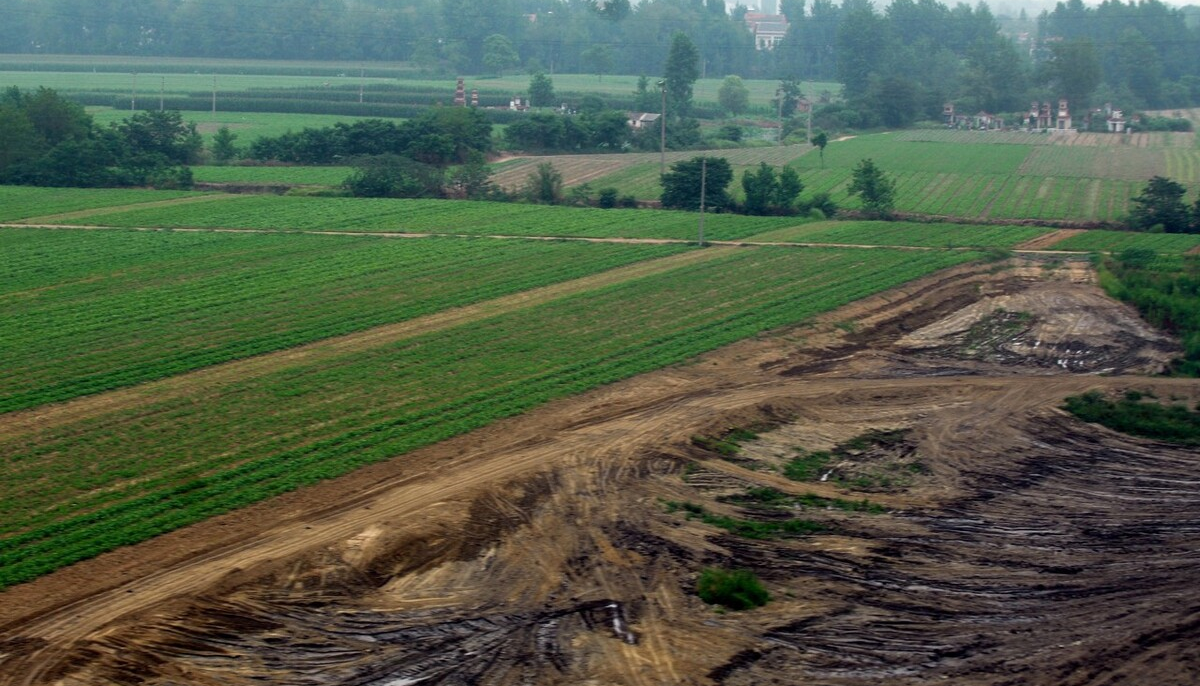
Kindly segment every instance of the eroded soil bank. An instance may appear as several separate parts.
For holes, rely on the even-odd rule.
[[[1174,347],[1096,289],[1085,265],[1024,265],[1008,269],[958,269],[844,308],[817,324],[732,346],[685,366],[638,377],[319,486],[86,562],[0,595],[0,684],[347,684],[385,686],[416,684],[1192,684],[1200,678],[1200,460],[1194,451],[1127,437],[1076,420],[1058,409],[1064,397],[1092,389],[1149,391],[1162,400],[1200,401],[1200,382],[1133,376],[1158,369]],[[709,566],[754,570],[773,595],[768,606],[747,612],[716,612],[693,593],[697,575]],[[747,539],[720,526],[731,521],[771,534]],[[787,533],[786,522],[814,522],[820,533]],[[743,428],[736,453],[716,441]]]

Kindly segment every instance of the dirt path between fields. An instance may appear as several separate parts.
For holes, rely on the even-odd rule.
[[[1030,240],[1016,246],[1015,250],[1030,251],[1036,251],[1045,249],[1071,237],[1087,231],[1083,229],[1059,229]]]
[[[1193,582],[1200,569],[1200,470],[1191,451],[1127,437],[1070,419],[1057,408],[1064,396],[1092,389],[1118,393],[1134,387],[1192,404],[1200,399],[1198,381],[1096,374],[1149,370],[1171,349],[1124,306],[1105,298],[1082,263],[1056,271],[1036,265],[993,273],[985,267],[951,270],[827,314],[815,326],[738,343],[688,364],[629,379],[358,472],[96,558],[0,594],[0,684],[199,686],[461,683],[730,684],[1012,684],[1191,683],[1200,672],[1200,591]],[[761,541],[734,536],[664,505],[690,501],[720,514],[768,523],[799,513],[740,503],[750,487],[770,485],[784,492],[878,501],[891,512],[871,514],[805,508],[801,514],[826,525],[826,534]],[[693,595],[696,574],[713,565],[752,568],[768,585],[774,601],[750,613],[715,613]],[[885,442],[860,444],[831,463],[847,480],[785,482],[773,470],[800,450],[831,450],[868,430],[899,431]],[[731,462],[697,447],[691,437],[755,426],[760,434]]]
[[[393,343],[397,341],[448,328],[631,279],[640,278],[724,256],[730,248],[718,248],[680,254],[665,258],[645,261],[582,278],[533,289],[478,303],[275,352],[205,368],[166,379],[33,409],[0,415],[0,438],[8,439],[29,432],[136,407],[144,403],[194,395],[203,396],[207,389],[272,373],[289,366],[307,364]]]

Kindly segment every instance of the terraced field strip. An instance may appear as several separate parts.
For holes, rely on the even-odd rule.
[[[492,235],[618,238],[655,238],[690,239],[696,235],[697,214],[689,212],[618,210],[445,200],[417,200],[295,197],[255,195],[238,197],[197,211],[186,207],[149,208],[92,215],[80,223],[102,226],[135,228],[146,227],[370,232],[431,233],[482,236]],[[798,219],[785,217],[755,217],[717,213],[706,218],[706,236],[716,240],[735,240],[771,229],[794,225]]]
[[[83,189],[6,186],[0,185],[0,221],[11,222],[37,217],[52,216],[105,207],[129,207],[139,204],[175,199],[206,197],[208,195],[179,191],[154,191],[138,189]]]
[[[776,242],[798,242],[812,244],[903,246],[937,248],[1012,248],[1054,231],[1043,227],[986,225],[980,226],[934,223],[859,221],[827,221],[772,231],[752,237],[749,241]]]
[[[204,194],[172,199],[154,200],[148,202],[117,206],[110,206],[86,209],[52,215],[31,217],[22,220],[16,223],[33,225],[76,221],[88,218],[97,213],[104,213],[167,207],[173,207],[218,201],[226,201],[239,196],[228,194]]]
[[[1163,175],[1167,173],[1172,151],[1162,148],[1131,148],[1064,146],[1045,146],[1032,148],[1029,155],[1017,172],[1027,176],[1106,178],[1144,181],[1155,175]]]
[[[1166,150],[1166,176],[1177,182],[1194,185],[1200,184],[1200,149],[1175,148]]]
[[[0,475],[0,583],[6,586],[111,548],[136,541],[477,428],[551,400],[677,362],[765,330],[797,323],[808,317],[974,257],[970,252],[745,248],[710,259],[389,344],[221,385],[200,398],[180,397],[34,430],[0,443],[0,452],[11,456],[10,469]]]
[[[866,157],[888,173],[915,172],[974,174],[1014,174],[1034,148],[1017,144],[1001,145],[940,142],[925,142],[905,140],[891,134],[876,134],[830,143],[825,150],[825,167],[851,169]],[[799,169],[813,169],[821,167],[818,155],[806,155],[791,163]]]
[[[247,166],[233,165],[229,166],[192,166],[195,182],[210,183],[285,184],[339,186],[354,172],[353,167],[339,166],[305,167],[297,166]]]
[[[1200,247],[1200,234],[1160,234],[1117,231],[1108,231],[1092,230],[1068,236],[1063,240],[1043,247],[1053,250],[1096,251],[1117,253],[1130,248],[1154,250],[1162,253],[1183,254]]]
[[[6,314],[0,336],[0,357],[8,362],[0,372],[0,411],[8,412],[154,380],[241,358],[250,357],[498,297],[685,250],[683,245],[633,245],[521,241],[482,241],[442,238],[402,241],[357,237],[243,233],[108,232],[21,229],[0,231],[0,250],[7,268],[0,276],[0,298]]]

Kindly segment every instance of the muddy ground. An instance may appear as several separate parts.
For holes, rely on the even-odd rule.
[[[954,270],[844,308],[813,325],[731,346],[694,363],[631,379],[340,479],[97,558],[0,594],[0,684],[146,685],[675,684],[1194,684],[1200,680],[1200,463],[1196,451],[1125,436],[1080,422],[1058,409],[1064,397],[1091,389],[1151,391],[1161,400],[1200,401],[1200,382],[1152,377],[1175,347],[1097,289],[1085,264],[1031,264]],[[768,606],[745,612],[720,611],[698,600],[694,582],[705,567],[753,569],[773,596]],[[770,527],[803,518],[822,531],[757,539],[735,535],[711,523],[721,516]],[[799,458],[812,459],[810,474],[785,476]]]

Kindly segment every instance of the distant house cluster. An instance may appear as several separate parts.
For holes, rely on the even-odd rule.
[[[1004,128],[1005,123],[1003,118],[982,110],[972,115],[961,114],[957,112],[955,104],[951,102],[946,102],[943,107],[943,123],[949,128],[984,130],[999,130]]]
[[[1069,108],[1067,99],[1059,99],[1057,110],[1053,108],[1051,102],[1033,102],[1025,121],[1027,128],[1031,131],[1043,132],[1047,131],[1056,132],[1075,132],[1073,121]]]
[[[761,0],[759,11],[746,13],[744,19],[755,40],[756,50],[772,50],[782,41],[786,34],[789,26],[786,16],[778,13],[776,0]]]

